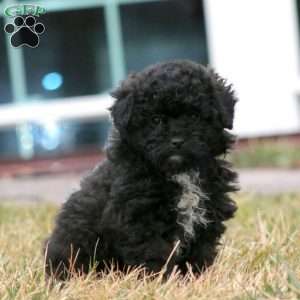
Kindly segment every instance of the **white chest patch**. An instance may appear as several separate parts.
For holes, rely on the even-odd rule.
[[[184,173],[173,176],[173,180],[180,184],[182,188],[182,194],[180,199],[177,205],[177,210],[178,214],[177,219],[177,223],[183,227],[185,235],[185,237],[189,239],[194,237],[194,225],[198,224],[206,227],[209,222],[206,217],[206,207],[205,202],[209,198],[202,192],[199,178],[198,173],[194,172],[195,173]]]

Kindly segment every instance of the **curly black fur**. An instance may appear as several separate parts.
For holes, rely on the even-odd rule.
[[[45,251],[47,274],[55,272],[57,278],[66,278],[69,270],[88,272],[91,263],[97,262],[97,270],[102,270],[113,261],[121,269],[128,266],[143,266],[150,272],[159,272],[168,261],[167,274],[176,265],[184,275],[189,263],[194,272],[200,272],[212,263],[216,255],[219,240],[225,229],[223,222],[233,216],[236,206],[227,193],[238,190],[235,185],[236,175],[230,168],[230,164],[222,159],[231,147],[235,138],[225,129],[231,129],[233,124],[234,107],[236,100],[231,87],[212,70],[190,61],[174,61],[151,66],[143,71],[129,76],[112,94],[117,99],[111,110],[114,125],[107,149],[107,160],[100,164],[82,181],[80,190],[72,194],[59,213],[54,230],[46,243]]]

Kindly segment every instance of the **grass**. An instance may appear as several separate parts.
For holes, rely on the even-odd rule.
[[[43,265],[43,260],[40,250],[42,241],[52,228],[53,218],[58,208],[49,204],[27,204],[22,206],[17,204],[7,203],[0,204],[0,299],[53,299],[57,300],[64,299],[128,299],[133,300],[168,299],[172,300],[197,299],[242,299],[300,299],[300,214],[299,195],[266,196],[240,195],[237,200],[239,205],[237,217],[228,223],[228,230],[224,238],[220,253],[214,265],[205,274],[195,279],[191,273],[185,278],[181,278],[175,274],[167,282],[163,283],[159,279],[149,280],[149,278],[137,279],[138,271],[124,275],[117,274],[112,272],[106,276],[96,279],[93,273],[85,277],[74,278],[63,287],[58,282],[51,289],[44,280]]]
[[[300,145],[298,144],[281,141],[265,142],[267,141],[253,141],[247,145],[238,148],[234,150],[230,156],[231,161],[233,162],[236,167],[243,168],[272,167],[281,168],[295,168],[300,166]]]

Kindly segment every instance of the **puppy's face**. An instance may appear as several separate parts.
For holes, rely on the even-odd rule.
[[[191,169],[204,167],[208,159],[226,152],[228,146],[227,135],[223,128],[231,128],[232,124],[234,99],[232,93],[217,76],[201,66],[192,62],[180,62],[157,65],[131,77],[117,90],[115,95],[118,100],[112,108],[112,113],[115,125],[119,131],[121,136],[137,154],[141,155],[159,171],[169,174],[181,173]],[[224,104],[225,99],[231,106],[227,109]]]
[[[157,105],[153,104],[135,108],[131,120],[128,132],[128,136],[130,143],[136,151],[142,152],[144,157],[154,165],[158,169],[165,172],[174,174],[198,166],[206,161],[213,153],[218,143],[218,140],[222,139],[222,129],[219,125],[213,126],[209,118],[203,118],[196,108],[183,102],[176,101],[175,107],[167,102],[175,100],[167,100],[165,104],[164,99],[158,99]]]

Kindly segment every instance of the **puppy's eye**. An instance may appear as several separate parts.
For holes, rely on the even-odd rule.
[[[152,123],[157,124],[157,125],[161,123],[162,121],[162,117],[157,115],[152,118]]]
[[[194,121],[195,120],[199,119],[199,114],[193,113],[192,112],[191,117]]]

